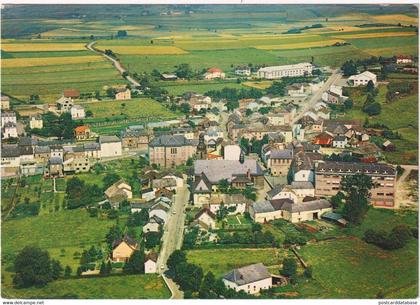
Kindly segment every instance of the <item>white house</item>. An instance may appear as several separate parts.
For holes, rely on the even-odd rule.
[[[289,199],[296,203],[297,202],[301,202],[306,197],[315,197],[315,190],[314,185],[310,182],[305,181],[301,182],[294,181],[287,185],[279,185],[275,187],[271,190],[267,192],[267,199],[271,200],[282,199]]]
[[[63,95],[56,101],[57,112],[62,113],[69,112],[73,106],[74,104],[73,100],[71,97],[67,97]]]
[[[84,119],[85,117],[85,112],[84,108],[80,105],[73,105],[70,110],[71,115],[73,120],[80,119]]]
[[[165,222],[167,221],[168,216],[170,209],[170,205],[166,203],[162,202],[159,202],[154,205],[153,205],[149,211],[149,217],[157,216]]]
[[[239,291],[241,290],[249,294],[254,294],[258,293],[262,290],[266,290],[272,287],[272,277],[265,266],[261,263],[250,265],[235,269],[223,276],[223,281],[226,287]]]
[[[2,128],[2,139],[15,138],[19,137],[18,136],[17,125],[11,122],[6,122]]]
[[[251,75],[251,71],[250,67],[246,66],[239,66],[235,68],[235,74],[238,75],[245,76],[249,76]]]
[[[158,217],[156,216],[152,216],[151,218],[150,216],[148,223],[143,226],[143,233],[152,232],[159,232],[159,230],[160,226],[164,224],[164,221]]]
[[[333,147],[338,148],[345,148],[345,147],[347,144],[347,137],[345,136],[337,136],[333,138]]]
[[[203,208],[196,214],[195,219],[199,225],[201,227],[207,230],[208,229],[214,229],[216,226],[216,215],[206,208]]]
[[[161,178],[164,179],[174,179],[176,182],[176,187],[183,187],[184,183],[184,181],[182,177],[178,177],[178,176],[172,174],[168,174]]]
[[[100,149],[100,154],[102,158],[111,157],[121,156],[122,154],[122,144],[120,139],[116,136],[101,136],[99,137]]]
[[[152,252],[148,254],[147,254],[145,258],[144,269],[144,270],[146,274],[151,273],[157,273],[157,264],[158,256],[156,253]]]
[[[207,80],[220,78],[221,79],[225,78],[225,74],[222,69],[216,68],[211,68],[207,70],[207,71],[204,75],[204,79],[208,79]]]
[[[372,81],[375,86],[377,81],[377,76],[374,74],[368,71],[366,71],[357,75],[353,75],[348,78],[348,81],[350,85],[354,86],[367,85],[369,81]]]
[[[43,127],[43,122],[42,117],[38,116],[31,116],[30,119],[29,123],[30,129],[42,129]]]

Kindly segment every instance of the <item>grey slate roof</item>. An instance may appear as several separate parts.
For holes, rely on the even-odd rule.
[[[197,176],[204,172],[210,182],[214,184],[218,183],[220,180],[225,179],[232,180],[235,176],[242,175],[246,175],[249,169],[251,175],[263,175],[262,170],[257,161],[249,159],[241,163],[235,160],[196,160],[194,168],[194,175]]]
[[[116,136],[100,136],[99,139],[99,143],[109,143],[120,142],[120,139]]]
[[[35,154],[50,153],[51,150],[49,146],[36,146],[34,150]]]
[[[192,142],[184,137],[183,135],[162,135],[158,137],[153,139],[149,144],[150,147],[176,147],[187,146],[192,145]]]
[[[100,150],[100,146],[99,143],[88,143],[84,144],[84,147],[85,151],[93,151]]]
[[[292,189],[313,189],[314,187],[314,186],[311,182],[307,181],[293,181],[290,186],[291,186]]]
[[[322,162],[318,164],[316,171],[318,173],[340,173],[347,174],[345,173],[354,174],[362,174],[375,175],[375,174],[390,175],[392,176],[396,174],[395,168],[390,165],[386,164],[377,163],[373,164],[372,163],[350,162],[341,162],[325,161],[327,162]]]
[[[342,142],[346,140],[346,137],[344,136],[335,136],[333,139],[333,141],[338,141]]]
[[[20,156],[20,152],[17,144],[3,144],[1,148],[1,154],[2,158],[11,158],[18,157]]]
[[[53,157],[49,159],[49,163],[52,164],[62,164],[63,162],[61,158],[57,157]]]
[[[317,200],[299,203],[286,203],[282,206],[282,210],[285,210],[291,213],[298,212],[310,211],[314,210],[323,209],[331,207],[331,206],[330,202],[324,199],[321,199]]]
[[[262,200],[264,201],[259,201],[255,202],[252,204],[253,210],[257,213],[261,213],[274,212],[275,210],[271,204],[270,201],[266,200]]]
[[[223,276],[224,279],[235,283],[240,286],[258,281],[269,278],[271,278],[271,274],[270,274],[265,266],[261,262],[256,264],[250,265],[235,269]]]
[[[292,159],[293,155],[293,154],[292,150],[286,149],[282,149],[284,150],[272,150],[270,155],[270,159]]]

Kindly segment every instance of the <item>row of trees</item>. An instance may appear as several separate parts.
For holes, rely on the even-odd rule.
[[[95,184],[87,184],[82,180],[77,177],[73,177],[67,181],[66,192],[66,205],[68,209],[73,209],[90,205],[95,202],[102,200],[103,193],[101,189]]]
[[[45,137],[57,137],[61,139],[74,139],[74,129],[82,123],[76,122],[78,121],[73,121],[70,113],[64,113],[57,117],[53,112],[48,112],[42,116],[43,120],[43,128],[39,129],[32,129],[31,132],[38,135]]]
[[[389,232],[382,230],[378,230],[368,229],[364,234],[364,239],[367,243],[371,243],[383,249],[390,250],[398,249],[404,247],[409,240],[410,240],[412,236],[412,230],[406,225],[397,225]],[[417,227],[413,231],[417,231]]]

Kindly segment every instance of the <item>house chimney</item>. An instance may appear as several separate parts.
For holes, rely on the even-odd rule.
[[[244,155],[242,150],[241,150],[239,158],[239,161],[242,165],[244,162]]]

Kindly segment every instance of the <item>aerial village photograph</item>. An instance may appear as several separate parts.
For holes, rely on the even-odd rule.
[[[211,299],[215,302],[244,299],[282,303],[333,300],[330,305],[357,298],[352,304],[385,304],[386,300],[417,303],[418,293],[418,6],[414,4],[280,4],[234,4],[1,4],[1,295],[4,305],[28,301],[88,304],[97,300],[114,300],[117,305],[131,298],[142,304],[157,299],[161,301]]]

